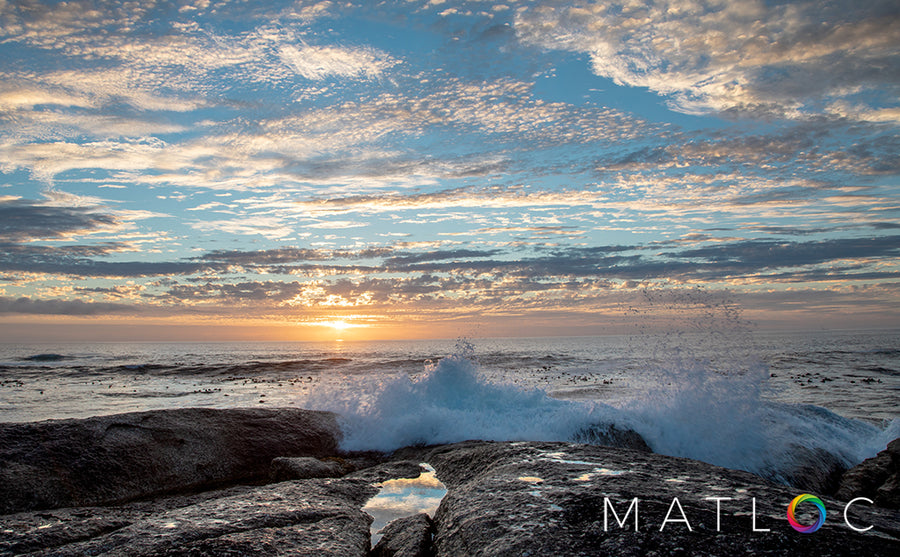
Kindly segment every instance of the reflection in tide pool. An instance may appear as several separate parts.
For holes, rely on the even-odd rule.
[[[416,478],[404,478],[388,480],[380,484],[380,491],[366,503],[362,510],[374,518],[371,528],[373,546],[380,540],[381,536],[378,532],[393,520],[426,512],[432,518],[447,490],[446,486],[436,477],[434,468],[426,463],[419,464],[425,471]]]

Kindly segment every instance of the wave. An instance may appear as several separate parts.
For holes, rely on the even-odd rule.
[[[771,401],[764,398],[769,376],[768,369],[762,365],[752,366],[740,373],[726,374],[712,372],[701,363],[682,364],[664,372],[668,379],[665,390],[651,391],[623,405],[622,411],[655,452],[700,460],[730,468],[746,470],[781,481],[800,463],[801,448],[824,451],[835,457],[845,466],[850,467],[884,449],[888,442],[900,435],[900,420],[895,419],[883,429],[869,423],[844,417],[819,406]]]
[[[862,365],[858,366],[855,366],[854,369],[860,371],[867,371],[881,374],[892,375],[900,375],[900,370],[878,365]]]
[[[334,411],[341,415],[344,449],[390,451],[408,445],[450,443],[473,439],[500,441],[574,441],[580,431],[603,424],[636,431],[656,453],[690,458],[755,473],[782,482],[797,464],[798,448],[825,450],[849,467],[883,449],[889,441],[900,435],[900,420],[896,419],[884,428],[842,417],[821,407],[773,402],[762,398],[769,371],[762,365],[731,375],[713,371],[702,364],[683,365],[674,370],[664,370],[643,395],[614,406],[590,400],[562,400],[551,397],[546,391],[487,381],[469,353],[447,356],[417,376],[402,374],[388,379],[348,382],[342,388],[315,391],[303,404],[308,407]]]
[[[546,392],[538,389],[526,390],[506,385],[490,383],[479,377],[476,364],[467,356],[455,355],[442,359],[417,378],[404,374],[386,380],[370,379],[373,384],[359,392],[358,385],[344,390],[318,390],[304,404],[313,407],[335,411],[341,415],[345,434],[343,445],[346,450],[378,450],[387,452],[408,445],[449,443],[471,439],[496,440],[560,440],[593,421],[600,421],[609,408],[594,404],[583,404],[551,398]]]
[[[42,365],[17,365],[8,363],[0,364],[0,372],[21,373],[52,370],[59,377],[91,377],[101,375],[141,375],[164,376],[202,376],[215,377],[228,376],[242,378],[249,376],[277,373],[310,373],[333,370],[349,365],[354,361],[349,358],[331,356],[319,358],[280,360],[272,361],[254,361],[234,363],[157,363],[149,362],[112,365],[82,364],[57,366],[52,364],[76,359],[75,357],[56,354],[40,354],[20,359],[29,363]]]

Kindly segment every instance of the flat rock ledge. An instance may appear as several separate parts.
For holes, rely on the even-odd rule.
[[[442,446],[406,448],[392,455],[339,453],[335,420],[332,414],[272,409],[244,413],[167,411],[38,424],[0,424],[0,488],[29,502],[23,495],[43,477],[65,487],[74,477],[78,498],[93,486],[107,501],[130,496],[132,501],[113,503],[71,503],[72,495],[49,497],[42,491],[42,506],[8,511],[0,515],[0,555],[64,556],[89,555],[129,556],[310,555],[335,556],[407,555],[424,556],[591,555],[753,555],[894,556],[900,554],[900,511],[850,499],[867,495],[847,489],[842,501],[820,495],[828,512],[823,527],[806,535],[793,530],[786,517],[787,504],[803,490],[771,483],[752,474],[629,448],[550,442],[468,442]],[[430,462],[448,490],[432,520],[423,514],[395,521],[385,528],[379,546],[371,548],[371,518],[360,509],[386,479],[418,476],[421,462]],[[136,452],[107,474],[98,466],[130,448]],[[220,474],[190,472],[199,463],[210,463],[222,459]],[[798,510],[801,524],[815,522],[815,507],[805,502]],[[139,474],[149,474],[152,483],[134,485]],[[112,429],[115,443],[100,433]],[[105,455],[85,461],[85,452]],[[70,443],[60,439],[64,431],[70,433]]]
[[[59,420],[20,424],[0,423],[0,514],[22,511],[63,507],[108,504],[167,493],[206,489],[231,483],[265,478],[269,473],[272,458],[306,456],[323,457],[337,454],[341,434],[335,414],[297,409],[216,409],[190,408],[120,414],[83,419]]]

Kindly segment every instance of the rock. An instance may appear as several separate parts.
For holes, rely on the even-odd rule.
[[[874,501],[879,505],[887,508],[900,509],[900,474],[895,472],[877,489]]]
[[[206,489],[228,483],[266,477],[271,459],[281,456],[327,456],[337,452],[340,430],[334,414],[294,409],[235,409],[223,410],[195,408],[164,410],[95,417],[81,420],[54,420],[34,423],[0,424],[0,514],[36,509],[105,504],[178,491]]]
[[[653,451],[643,438],[636,432],[632,430],[619,428],[613,424],[595,424],[578,430],[573,437],[572,441],[578,443],[582,443],[632,449],[647,452]]]
[[[778,474],[763,474],[763,476],[814,494],[833,495],[837,490],[843,474],[847,471],[847,467],[839,457],[821,448],[814,449],[801,446],[793,446],[790,453],[791,467]]]
[[[886,449],[849,470],[842,476],[839,487],[835,496],[842,500],[850,500],[856,497],[866,497],[874,501],[876,505],[893,509],[900,509],[900,437],[890,442]]]
[[[371,557],[429,557],[433,555],[432,544],[434,529],[433,522],[427,514],[421,513],[416,515],[395,520],[390,523],[379,532],[382,536],[370,554]]]
[[[361,510],[366,501],[378,492],[377,482],[400,477],[417,477],[422,469],[416,462],[400,461],[380,464],[339,479],[313,479],[283,482],[263,486],[241,485],[219,490],[138,501],[110,507],[79,507],[27,512],[0,516],[0,557],[25,553],[64,556],[96,554],[116,555],[295,555],[366,555],[369,549],[371,518]]]
[[[277,482],[287,480],[317,478],[333,478],[342,476],[353,470],[338,460],[318,459],[310,457],[279,457],[272,460],[270,467],[270,479]]]
[[[360,510],[363,503],[378,490],[362,480],[334,479],[313,479],[252,487],[248,486],[198,495],[127,504],[111,508],[77,508],[0,516],[0,556],[32,553],[62,557],[102,554],[111,557],[136,557],[166,555],[212,556],[229,555],[281,555],[364,556],[369,551],[371,518]]]
[[[384,482],[391,479],[408,478],[416,478],[424,471],[419,461],[405,460],[387,462],[357,471],[347,476],[348,478],[359,479],[374,484]]]
[[[563,443],[466,443],[435,448],[427,458],[449,490],[434,517],[436,528],[434,544],[436,555],[498,556],[503,555],[727,555],[751,552],[755,555],[813,554],[818,555],[900,555],[900,513],[862,504],[849,508],[849,520],[858,527],[873,526],[867,533],[854,532],[843,524],[844,503],[824,498],[828,515],[825,524],[813,535],[798,533],[787,522],[786,509],[799,490],[769,483],[755,475],[690,460],[625,449]],[[804,513],[815,508],[806,502],[799,518],[805,524],[814,520]],[[710,497],[729,498],[719,501],[721,513]],[[636,513],[627,510],[636,497]]]

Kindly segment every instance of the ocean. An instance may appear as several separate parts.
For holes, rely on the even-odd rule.
[[[307,343],[154,343],[0,344],[0,422],[23,422],[180,407],[296,407],[333,410],[342,415],[345,448],[388,450],[415,443],[442,443],[473,439],[512,440],[570,440],[587,426],[610,425],[637,430],[657,453],[691,458],[778,478],[798,446],[826,449],[850,466],[878,452],[900,432],[900,331],[784,333],[786,332],[642,334],[598,337]]]

